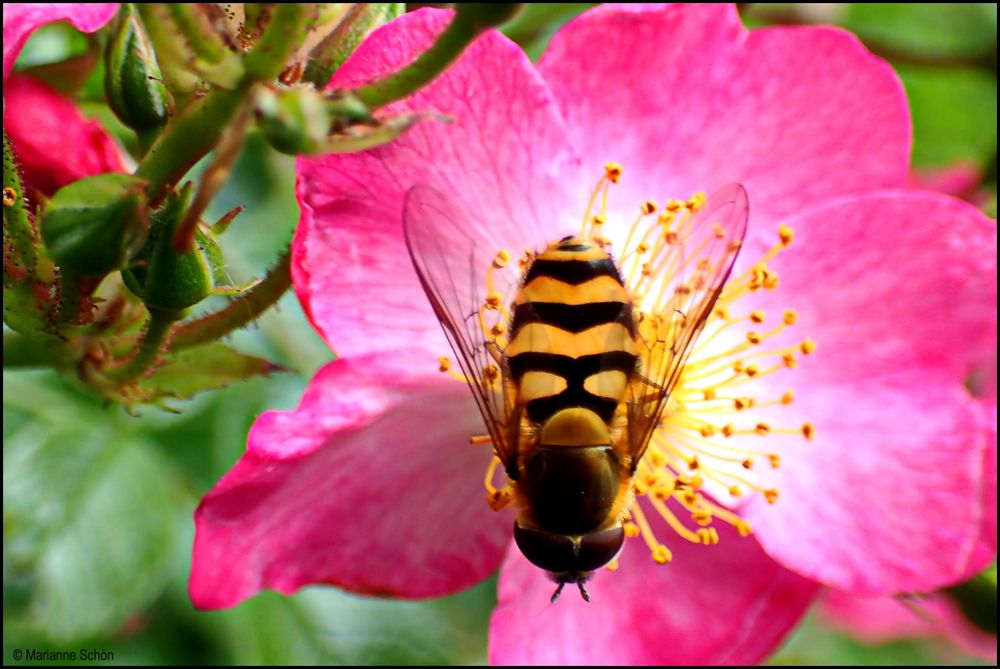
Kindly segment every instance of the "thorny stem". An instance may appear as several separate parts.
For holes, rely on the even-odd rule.
[[[291,248],[287,247],[278,260],[275,266],[270,269],[262,281],[220,310],[197,319],[177,326],[171,338],[173,351],[188,348],[216,340],[244,326],[259,316],[278,301],[291,284],[290,266]]]
[[[139,377],[155,364],[157,358],[168,342],[168,336],[174,324],[183,314],[179,311],[150,308],[150,317],[135,356],[123,365],[109,369],[107,373],[108,377],[120,381],[128,381]]]

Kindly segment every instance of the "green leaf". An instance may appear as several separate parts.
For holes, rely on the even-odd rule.
[[[410,602],[355,596],[327,587],[311,588],[289,598],[269,592],[256,596],[232,611],[207,613],[220,628],[212,637],[221,637],[229,648],[229,657],[238,664],[344,664],[389,665],[434,664],[484,664],[486,659],[486,636],[490,612],[495,605],[495,580],[491,579],[458,595],[426,602]]]
[[[5,636],[8,629],[16,636],[66,644],[113,632],[161,593],[171,569],[176,484],[164,473],[164,463],[149,446],[112,428],[110,416],[105,426],[68,421],[61,425],[36,421],[5,438],[3,463]]]
[[[283,368],[265,359],[241,353],[224,344],[215,343],[174,353],[169,356],[166,363],[156,369],[153,375],[139,382],[140,389],[148,392],[154,397],[186,398],[205,390],[221,388],[234,382],[282,371]]]
[[[912,109],[914,128],[914,164],[919,167],[942,167],[961,160],[971,161],[984,167],[996,150],[997,127],[995,122],[997,109],[996,80],[988,73],[970,69],[899,66],[897,69],[905,85]]]
[[[920,4],[916,3],[851,3],[842,24],[865,41],[896,52],[923,59],[979,59],[988,57],[995,44],[997,24],[996,5],[981,3]]]

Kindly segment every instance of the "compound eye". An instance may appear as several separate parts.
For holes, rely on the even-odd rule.
[[[568,572],[577,570],[576,564],[578,559],[574,552],[572,541],[567,536],[553,533],[523,528],[515,522],[514,529],[514,536],[518,547],[527,559],[535,565],[548,571],[557,573]]]
[[[615,558],[621,550],[625,536],[623,527],[619,527],[589,534],[582,536],[579,554],[576,559],[576,569],[583,571],[589,571],[600,568]]]

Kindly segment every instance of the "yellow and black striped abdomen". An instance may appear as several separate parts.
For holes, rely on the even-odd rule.
[[[588,408],[609,424],[635,370],[637,358],[634,341],[636,332],[630,299],[614,261],[602,249],[577,238],[567,238],[552,245],[529,265],[515,303],[510,325],[510,341],[506,349],[510,373],[517,387],[518,402],[524,405],[528,418],[537,425],[543,423],[560,410],[573,407]]]

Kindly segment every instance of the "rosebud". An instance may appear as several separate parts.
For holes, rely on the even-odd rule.
[[[289,90],[280,92],[267,88],[263,88],[257,98],[256,114],[259,126],[270,144],[280,152],[293,155],[316,152],[330,132],[331,126],[331,119],[322,95],[310,87],[296,87]]]
[[[149,39],[130,4],[124,4],[121,8],[110,40],[105,51],[105,90],[109,105],[123,123],[136,131],[160,127],[166,122],[168,112],[166,88],[163,84],[159,67]]]
[[[206,255],[204,246],[197,241],[192,251],[178,252],[171,243],[174,231],[183,218],[191,199],[191,188],[186,188],[177,196],[170,196],[162,207],[153,214],[152,232],[146,246],[137,258],[138,262],[121,273],[127,287],[140,298],[149,308],[174,311],[180,311],[196,304],[209,295],[213,289],[213,268]]]
[[[102,275],[123,267],[144,243],[148,230],[144,182],[136,177],[121,173],[109,173],[84,178],[62,188],[47,202],[41,223],[42,237],[50,255],[58,265],[80,274]]]

